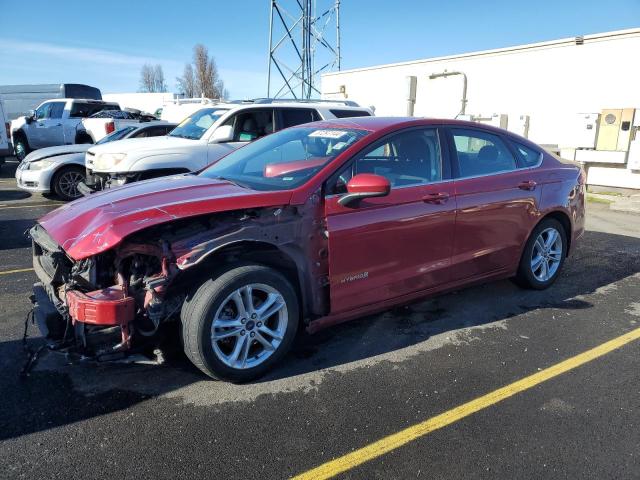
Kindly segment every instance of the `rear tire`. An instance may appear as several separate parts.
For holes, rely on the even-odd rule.
[[[238,265],[230,268],[214,278],[205,281],[184,304],[181,312],[182,328],[182,337],[185,353],[195,366],[212,378],[239,383],[250,381],[263,375],[275,365],[289,350],[297,332],[299,320],[299,309],[297,295],[288,280],[278,271],[262,265]]]
[[[540,290],[546,289],[554,283],[559,275],[565,260],[567,251],[567,237],[563,226],[558,220],[551,218],[545,218],[535,227],[526,243],[515,280],[518,285],[524,288]]]
[[[66,201],[74,200],[81,197],[82,194],[77,187],[80,182],[85,182],[86,178],[86,171],[78,166],[68,166],[62,168],[53,175],[50,189],[53,190],[58,197]]]

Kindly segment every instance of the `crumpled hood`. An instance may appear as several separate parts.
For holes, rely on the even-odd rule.
[[[178,175],[139,182],[93,194],[65,205],[41,218],[39,222],[49,234],[73,259],[78,260],[94,255],[114,247],[126,236],[149,227],[179,219],[205,214],[247,208],[255,208],[284,205],[289,203],[291,191],[262,192],[244,188],[223,180],[215,180],[193,175]]]
[[[31,162],[45,159],[49,159],[56,162],[56,157],[72,154],[84,153],[93,145],[89,144],[75,144],[73,145],[63,145],[38,149],[28,154],[23,161],[26,162]]]

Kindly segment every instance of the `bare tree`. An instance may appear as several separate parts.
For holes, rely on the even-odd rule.
[[[205,97],[212,98],[221,98],[223,95],[224,83],[220,77],[218,69],[214,58],[209,55],[208,48],[201,44],[197,44],[194,48],[194,66],[196,83],[196,87],[199,93]]]
[[[166,92],[167,90],[165,81],[163,69],[161,65],[157,64],[154,68],[154,92]]]
[[[224,83],[220,76],[214,57],[209,55],[208,48],[202,44],[196,44],[193,50],[193,64],[186,64],[182,77],[176,78],[178,87],[186,97],[197,97],[201,96],[209,98],[228,98],[228,92],[225,88]]]
[[[140,76],[140,90],[143,92],[153,92],[155,87],[155,72],[153,67],[148,64],[144,64],[141,69]]]
[[[144,64],[141,69],[140,80],[140,90],[143,92],[166,92],[166,87],[162,66],[158,64],[154,66],[148,64]]]
[[[177,81],[179,90],[188,98],[195,97],[200,94],[196,92],[196,81],[192,65],[188,63],[184,66],[183,76],[176,79]]]

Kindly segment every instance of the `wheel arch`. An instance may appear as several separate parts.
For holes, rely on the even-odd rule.
[[[536,224],[533,229],[541,222],[548,218],[552,218],[558,221],[562,226],[564,230],[567,242],[567,257],[571,251],[572,233],[572,227],[571,220],[568,214],[561,210],[554,210],[545,214]]]
[[[95,144],[95,140],[89,132],[85,130],[82,130],[77,132],[75,136],[74,143],[77,144],[84,143],[79,141],[80,140],[84,138],[88,138],[92,144]]]
[[[18,128],[20,129],[11,132],[11,140],[14,147],[15,149],[15,138],[19,137],[23,139],[29,148],[30,148],[29,139],[28,141],[28,136],[25,131],[21,128]]]
[[[247,262],[270,267],[281,273],[291,284],[294,289],[299,300],[301,319],[305,319],[308,311],[308,293],[302,281],[303,276],[298,267],[300,265],[290,253],[285,251],[277,245],[260,240],[242,239],[223,244],[206,253],[194,266],[182,271],[181,276],[183,281],[191,279],[206,278],[215,275],[227,265],[234,263]]]

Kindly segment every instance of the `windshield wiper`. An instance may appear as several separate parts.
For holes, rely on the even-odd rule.
[[[221,176],[215,176],[213,177],[209,177],[212,179],[226,181],[242,188],[249,188],[248,186],[236,180]]]

